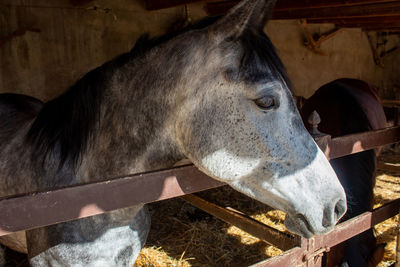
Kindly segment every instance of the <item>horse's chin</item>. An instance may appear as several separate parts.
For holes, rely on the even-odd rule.
[[[316,231],[312,225],[308,222],[304,215],[298,214],[294,216],[287,214],[285,220],[285,225],[288,230],[293,233],[309,239],[316,235],[321,235],[330,232],[333,228],[334,227],[326,228],[322,231]]]

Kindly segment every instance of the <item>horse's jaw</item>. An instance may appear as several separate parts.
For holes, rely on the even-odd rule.
[[[313,161],[303,168],[296,171],[289,170],[287,175],[280,175],[279,172],[284,173],[281,166],[277,170],[269,169],[267,174],[260,166],[264,165],[262,161],[258,159],[241,158],[231,156],[224,150],[207,157],[203,160],[202,165],[207,166],[208,171],[202,168],[205,172],[209,174],[209,170],[213,168],[213,177],[229,184],[232,188],[274,208],[285,211],[287,215],[286,217],[285,224],[288,230],[304,237],[309,238],[315,235],[324,234],[332,230],[335,225],[346,211],[346,195],[332,168],[322,152],[319,149]],[[212,166],[213,162],[218,162],[218,165]],[[225,158],[225,163],[221,165],[222,159]],[[230,177],[230,179],[221,179],[221,177]]]

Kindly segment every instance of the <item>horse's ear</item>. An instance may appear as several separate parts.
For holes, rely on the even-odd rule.
[[[249,30],[262,30],[264,27],[270,15],[275,4],[276,0],[243,0],[235,6],[223,17],[216,22],[211,27],[212,34],[216,36],[219,39],[236,38],[240,36],[244,31]]]

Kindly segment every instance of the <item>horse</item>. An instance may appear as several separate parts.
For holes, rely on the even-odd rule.
[[[263,30],[275,2],[270,0],[243,0],[222,17],[209,24],[159,39],[140,38],[132,50],[87,73],[62,95],[44,104],[35,116],[28,116],[23,108],[13,104],[17,101],[23,102],[23,95],[3,96],[13,103],[0,105],[0,196],[7,196],[99,181],[122,175],[166,168],[185,158],[206,174],[257,200],[287,213],[285,224],[290,231],[308,237],[329,232],[346,211],[346,198],[344,190],[328,161],[306,130],[293,101],[290,82],[271,42]],[[151,220],[144,204],[105,214],[26,231],[29,262],[33,266],[132,266],[146,239]]]
[[[378,94],[372,86],[363,81],[355,79],[343,78],[329,83],[318,89],[313,96],[306,100],[301,109],[301,115],[305,123],[309,115],[316,109],[321,118],[319,130],[334,137],[361,132],[379,129],[386,127],[386,117]],[[379,153],[380,148],[330,160],[330,162],[346,192],[348,210],[342,220],[346,220],[357,216],[367,211],[371,211],[373,207],[373,189],[375,184],[376,170],[376,158]],[[372,229],[346,241],[344,245],[337,248],[334,254],[342,256],[338,259],[333,255],[327,258],[327,266],[335,266],[339,265],[345,267],[350,266],[375,266],[382,260],[384,245],[377,245]]]

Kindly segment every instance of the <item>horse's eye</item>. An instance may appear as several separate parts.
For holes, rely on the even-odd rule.
[[[268,110],[274,108],[276,104],[275,101],[274,97],[270,96],[264,96],[264,97],[254,100],[255,104],[259,107],[264,110]]]

